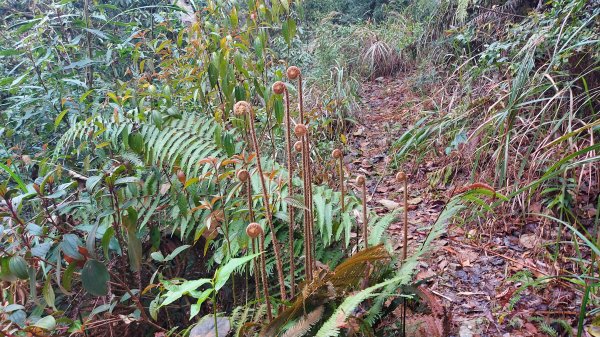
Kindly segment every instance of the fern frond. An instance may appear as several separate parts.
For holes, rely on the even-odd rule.
[[[324,310],[324,306],[320,306],[301,319],[293,326],[289,329],[286,332],[282,337],[299,337],[303,336],[310,331],[313,326],[322,318]]]
[[[248,305],[243,307],[240,306],[235,308],[231,315],[230,322],[232,323],[232,327],[235,331],[235,337],[242,336],[242,331],[248,318],[251,308],[252,307]]]
[[[470,0],[457,0],[456,18],[458,22],[464,22],[467,16],[467,11]]]
[[[387,229],[390,225],[396,218],[398,211],[395,211],[382,217],[372,217],[370,228],[371,228],[369,239],[369,246],[376,245],[382,243],[384,235]]]
[[[164,165],[171,169],[175,166],[180,166],[187,176],[197,176],[201,168],[198,162],[208,156],[218,157],[222,156],[222,151],[218,148],[214,139],[214,135],[217,124],[211,117],[189,113],[180,119],[174,119],[159,128],[153,124],[145,123],[120,115],[116,118],[104,118],[100,116],[91,117],[72,126],[59,140],[55,152],[55,156],[60,155],[64,149],[70,148],[78,142],[88,141],[92,138],[99,137],[110,144],[116,149],[121,149],[122,144],[127,144],[129,135],[136,133],[142,136],[144,159],[146,163]],[[129,160],[135,160],[131,154],[125,154]]]
[[[372,325],[377,320],[386,299],[395,292],[398,287],[407,283],[410,281],[410,275],[414,269],[409,269],[407,272],[404,268],[412,264],[414,268],[418,260],[431,249],[432,242],[441,235],[444,231],[448,222],[462,210],[465,208],[463,204],[460,195],[450,200],[438,217],[426,239],[418,250],[405,262],[397,275],[404,276],[400,273],[408,272],[409,279],[404,283],[395,284],[393,283],[386,287],[382,293],[377,297],[365,320],[367,323]]]
[[[552,326],[545,322],[540,322],[539,325],[540,330],[549,336],[555,337],[558,336],[558,333]]]
[[[120,153],[119,152],[119,156],[123,161],[128,162],[134,165],[139,167],[144,166],[144,162],[140,156],[132,151],[125,150]]]
[[[407,284],[411,279],[412,274],[417,264],[417,260],[416,255],[414,255],[405,262],[399,271],[398,276],[365,289],[346,298],[333,314],[321,327],[315,337],[334,337],[339,335],[341,327],[343,326],[350,315],[358,306],[362,302],[368,298],[374,296],[374,293],[379,289],[391,286],[395,288],[401,285]]]

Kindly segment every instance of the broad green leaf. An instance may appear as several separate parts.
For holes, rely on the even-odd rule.
[[[92,193],[94,189],[101,180],[102,178],[102,176],[91,176],[87,179],[86,184],[86,188],[88,191],[88,192]]]
[[[73,234],[65,234],[61,243],[61,248],[64,254],[76,260],[83,260],[83,256],[80,253],[78,247],[83,246],[81,239],[77,235]]]
[[[74,273],[77,268],[77,266],[74,262],[73,264],[69,264],[65,270],[62,279],[62,287],[67,291],[71,291],[72,287],[72,282]]]
[[[134,133],[129,134],[128,139],[128,143],[130,147],[134,152],[138,154],[142,154],[144,150],[144,139],[141,133],[136,132]]]
[[[56,118],[54,124],[56,130],[57,128],[60,123],[69,110],[68,109],[64,109]]]
[[[91,259],[86,262],[86,263],[81,273],[81,278],[84,289],[91,294],[97,296],[104,296],[108,294],[108,281],[110,280],[110,276],[107,268],[104,264],[97,260]]]
[[[160,262],[164,262],[164,255],[159,251],[157,251],[150,254],[151,258],[155,260],[156,261]]]
[[[214,280],[215,289],[217,292],[224,286],[235,269],[252,260],[256,257],[260,255],[260,253],[259,253],[239,258],[235,258],[231,259],[228,263],[218,269],[215,275]]]
[[[101,240],[101,243],[105,258],[108,259],[108,256],[110,244],[111,240],[114,236],[115,231],[113,227],[108,227],[110,228],[107,228]]]
[[[55,295],[54,291],[52,287],[51,280],[49,276],[47,276],[46,279],[42,292],[43,297],[46,302],[46,304],[52,308],[56,311],[57,310],[55,306]]]
[[[161,304],[161,308],[163,306],[169,305],[183,296],[195,291],[202,286],[211,282],[211,279],[200,279],[198,280],[190,281],[186,281],[179,285],[174,286],[173,289],[167,292],[165,298]]]
[[[192,246],[190,245],[182,245],[173,250],[167,257],[165,257],[163,261],[166,262],[173,260],[173,259],[183,251]]]
[[[143,253],[141,240],[137,237],[136,232],[128,229],[128,254],[130,262],[130,269],[135,272],[139,271],[141,267],[142,258]]]
[[[197,302],[190,307],[190,319],[191,319],[197,315],[200,311],[202,305],[212,294],[214,290],[214,289],[210,288],[203,291],[198,298]]]
[[[9,265],[10,270],[12,273],[14,275],[21,279],[25,280],[29,278],[28,267],[27,261],[22,257],[20,256],[14,256],[10,258]]]
[[[36,327],[41,328],[47,331],[53,331],[56,327],[56,321],[54,317],[49,315],[42,318],[37,321],[34,325]]]
[[[20,189],[24,192],[27,192],[27,187],[19,175],[18,175],[11,169],[7,166],[1,163],[0,164],[0,168],[6,172],[18,185]]]

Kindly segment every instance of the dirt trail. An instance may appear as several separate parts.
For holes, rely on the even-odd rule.
[[[428,259],[420,263],[417,272],[417,280],[426,280],[421,295],[429,305],[430,309],[420,313],[412,313],[409,322],[414,325],[411,336],[545,336],[530,319],[535,315],[572,320],[577,311],[573,293],[553,287],[537,292],[524,291],[512,310],[510,301],[518,287],[527,281],[523,279],[508,279],[512,275],[529,269],[537,276],[554,274],[555,269],[536,259],[532,251],[533,245],[523,238],[535,238],[539,229],[532,227],[519,228],[516,232],[508,226],[508,232],[486,237],[476,229],[451,226],[446,235],[436,241],[433,252]],[[420,99],[400,77],[394,79],[384,79],[364,84],[362,89],[363,109],[358,117],[359,123],[353,130],[349,138],[350,158],[349,169],[353,172],[361,172],[366,175],[370,208],[379,213],[386,213],[402,204],[402,188],[394,179],[397,169],[403,169],[409,176],[409,252],[423,241],[448,199],[448,195],[453,186],[447,188],[431,187],[428,182],[428,173],[444,166],[443,159],[422,160],[420,165],[409,163],[402,167],[393,170],[391,145],[407,128],[420,118]],[[400,252],[402,248],[402,223],[400,219],[389,227],[396,251]]]

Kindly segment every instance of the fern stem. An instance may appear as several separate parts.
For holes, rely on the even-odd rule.
[[[292,123],[291,125],[290,106],[289,93],[287,89],[285,89],[286,111],[285,109],[286,129],[286,141],[287,159],[288,181],[288,195],[290,198],[294,196],[293,175],[294,167],[293,165],[291,131]],[[288,213],[290,221],[289,224],[289,244],[290,266],[290,276],[291,298],[295,298],[295,283],[294,238],[295,216],[294,207],[290,204],[288,204]]]
[[[305,204],[303,221],[304,231],[305,274],[305,278],[307,282],[310,282],[312,278],[311,246],[309,220],[310,222],[309,211],[309,200],[308,196],[309,192],[308,187],[309,182],[308,181],[306,158],[306,141],[304,136],[301,137],[302,147],[302,166],[303,192],[304,206]]]
[[[214,321],[214,325],[215,337],[218,337],[218,329],[217,310],[216,291],[213,291],[212,293],[213,311]]]
[[[255,294],[257,303],[261,302],[260,301],[260,271],[261,266],[260,259],[258,258],[254,258],[253,261],[254,268],[255,286]],[[255,254],[258,252],[256,250],[258,245],[255,239],[251,239],[252,248],[252,253]]]
[[[257,167],[261,184],[268,225],[271,232],[273,248],[276,261],[276,267],[280,285],[281,299],[286,301],[286,294],[281,256],[278,239],[277,240],[275,229],[272,221],[272,217],[268,193],[265,181],[261,161],[259,144],[256,135],[254,119],[252,108],[249,112],[250,130],[256,156]]]
[[[344,175],[343,162],[344,158],[342,150],[336,148],[332,153],[333,158],[338,161],[339,167],[340,192],[341,193],[340,210],[340,216],[342,216],[345,211],[345,193],[344,182],[345,178]],[[343,230],[341,236],[343,244],[344,250],[347,249],[345,236],[345,232]]]
[[[223,220],[222,224],[225,231],[225,236],[229,258],[233,258],[231,247],[231,242],[229,228],[229,223],[226,210],[225,203],[223,203],[221,210],[223,213]],[[216,185],[219,191],[219,197],[223,200],[223,192],[220,186],[219,171],[219,167],[217,163],[214,163],[214,166],[216,178]],[[232,282],[233,303],[235,307],[237,297],[236,294],[236,286],[235,277],[233,274],[231,278]]]
[[[263,289],[265,301],[267,308],[267,313],[269,321],[270,322],[273,320],[271,303],[270,302],[268,287],[266,270],[265,253],[265,249],[264,244],[265,238],[264,233],[261,233],[260,238],[260,246],[259,248],[262,253],[260,258],[261,262],[261,273],[262,277]]]
[[[403,194],[404,204],[404,215],[403,238],[403,246],[402,259],[404,262],[407,258],[408,240],[408,185],[406,177],[405,176],[404,183],[404,190]]]
[[[304,115],[303,96],[303,79],[301,73],[298,76],[299,109],[301,117],[302,123],[308,127],[304,139],[305,165],[306,183],[305,190],[306,188],[305,194],[307,194],[308,220],[307,226],[309,245],[308,263],[310,267],[310,279],[311,281],[315,265],[314,229],[314,210],[313,205],[312,174],[310,156],[310,134],[308,126],[309,124],[308,117]]]
[[[367,203],[366,183],[362,183],[362,215],[363,227],[363,231],[364,249],[368,249],[368,225],[367,220],[368,222],[367,213],[367,207],[366,203]]]
[[[254,223],[255,220],[252,203],[252,194],[251,179],[248,178],[245,182],[246,188],[247,200],[249,212],[250,223]],[[260,289],[259,291],[260,283],[260,279],[259,272],[260,268],[259,265],[260,263],[258,258],[254,258],[253,261],[254,266],[254,270],[256,297],[257,302],[260,301]],[[252,238],[252,250],[253,254],[256,254],[257,245],[258,245],[256,240]]]
[[[310,280],[312,280],[313,273],[314,259],[314,251],[313,247],[314,243],[313,236],[313,226],[312,217],[313,213],[312,200],[312,184],[310,162],[310,147],[308,143],[308,131],[303,138],[303,144],[304,148],[303,152],[304,156],[305,178],[305,193],[306,197],[307,219],[307,234],[308,250],[307,261],[309,268],[310,276]]]

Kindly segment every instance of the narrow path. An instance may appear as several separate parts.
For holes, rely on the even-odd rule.
[[[446,235],[436,241],[431,256],[419,265],[416,276],[417,280],[424,280],[422,291],[430,310],[424,313],[413,313],[409,321],[418,327],[412,336],[544,336],[530,319],[534,315],[547,316],[556,315],[565,319],[572,319],[578,308],[572,301],[574,295],[570,291],[564,292],[551,288],[543,293],[524,291],[516,305],[510,304],[518,288],[527,281],[526,270],[543,275],[554,275],[552,267],[539,260],[535,260],[534,245],[526,239],[535,237],[537,228],[528,228],[499,233],[497,237],[486,237],[475,228],[468,231],[468,227],[451,226]],[[406,163],[404,167],[394,168],[392,145],[404,132],[420,118],[421,100],[399,76],[394,79],[381,79],[364,84],[362,89],[363,109],[357,117],[359,122],[349,137],[350,157],[349,169],[353,172],[360,172],[366,176],[369,196],[369,207],[381,215],[399,207],[402,200],[402,188],[395,180],[395,175],[400,168],[409,174],[409,251],[423,241],[448,199],[448,189],[429,186],[428,173],[441,169],[448,158],[426,158],[418,164]],[[402,223],[399,218],[397,222],[391,225],[388,234],[392,237],[395,251],[401,252],[402,246]],[[455,179],[461,187],[465,181],[459,177]],[[524,275],[520,278],[508,278],[520,273]]]

